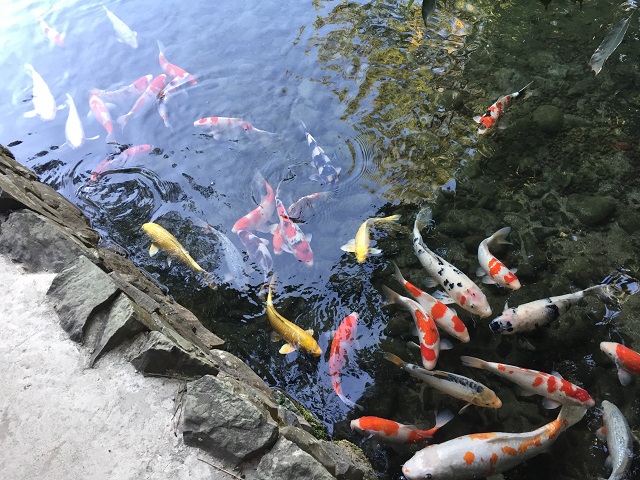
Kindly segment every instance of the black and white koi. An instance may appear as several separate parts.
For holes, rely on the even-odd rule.
[[[312,163],[318,172],[311,175],[309,179],[316,181],[321,181],[327,183],[335,183],[338,179],[341,168],[339,167],[334,167],[330,159],[314,138],[309,132],[305,124],[301,121],[302,126],[304,129],[307,142],[311,150]]]

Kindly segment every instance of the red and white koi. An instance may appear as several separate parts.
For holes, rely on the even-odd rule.
[[[334,336],[331,345],[329,363],[329,369],[332,386],[335,392],[342,401],[351,408],[356,407],[363,411],[363,407],[346,398],[343,393],[341,379],[342,371],[348,355],[348,351],[351,347],[355,339],[357,332],[357,322],[359,317],[357,312],[353,312],[342,320]]]
[[[258,266],[263,272],[266,282],[266,280],[273,270],[273,261],[270,253],[267,247],[269,241],[265,239],[261,238],[246,230],[241,230],[236,232],[240,240],[245,247],[249,256]]]
[[[44,19],[41,15],[36,15],[36,18],[39,22],[40,27],[47,38],[53,43],[58,46],[64,46],[64,41],[65,33],[62,34],[47,24]]]
[[[630,384],[632,380],[632,374],[636,375],[640,375],[640,353],[637,352],[619,343],[613,342],[600,342],[600,349],[610,357],[617,367],[619,380],[622,385],[626,386]]]
[[[304,129],[307,142],[311,151],[312,161],[312,165],[316,168],[318,172],[310,176],[310,179],[316,181],[322,181],[326,183],[333,183],[337,181],[341,170],[341,167],[334,167],[329,158],[314,138],[309,132],[304,122],[301,122],[302,126]]]
[[[292,254],[300,261],[310,267],[314,264],[312,248],[310,247],[311,235],[305,235],[297,224],[291,220],[283,204],[278,198],[276,193],[276,209],[279,219],[279,223],[271,228],[275,238],[276,233],[280,233],[284,239],[282,246],[282,250]]]
[[[275,208],[275,195],[272,188],[258,171],[254,178],[254,182],[264,189],[264,193],[261,198],[260,204],[250,212],[235,222],[232,228],[232,233],[237,233],[242,230],[248,230],[269,231],[268,225],[271,221]]]
[[[526,392],[543,396],[556,404],[545,404],[551,408],[557,408],[558,404],[576,406],[593,407],[595,402],[588,392],[581,388],[557,375],[553,375],[538,371],[500,363],[489,362],[473,357],[463,356],[459,358],[464,365],[489,371],[509,380],[519,386]]]
[[[120,102],[129,100],[133,98],[137,98],[146,90],[153,78],[153,75],[149,74],[139,78],[131,84],[112,91],[96,89],[89,90],[91,95],[96,95],[106,102]]]
[[[167,61],[163,53],[164,47],[160,40],[157,41],[159,51],[159,64],[165,74],[173,79],[172,80],[165,90],[176,88],[182,84],[188,82],[194,86],[197,82],[195,77],[180,67],[173,64]],[[179,81],[174,84],[175,79]]]
[[[69,108],[68,117],[65,126],[66,144],[67,144],[74,149],[81,147],[87,138],[85,136],[83,126],[76,108],[72,97],[67,92],[67,104]],[[89,138],[91,140],[99,138],[100,135]]]
[[[437,362],[440,350],[440,337],[434,320],[422,307],[419,303],[406,297],[400,295],[386,286],[383,286],[387,303],[392,304],[398,304],[402,306],[412,314],[419,339],[419,344],[423,366],[428,370],[433,370]]]
[[[612,471],[608,480],[620,480],[626,478],[626,475],[630,468],[633,457],[633,435],[626,419],[617,406],[605,399],[601,404],[603,412],[603,419],[607,448],[609,455],[605,464],[610,464]]]
[[[223,138],[238,139],[242,134],[255,133],[261,135],[272,135],[272,132],[259,129],[247,122],[239,118],[231,117],[206,117],[195,121],[194,124],[195,127],[202,128],[207,130],[206,134],[212,136],[217,140]]]
[[[491,316],[491,308],[482,290],[462,272],[429,249],[423,241],[419,230],[431,222],[431,210],[426,208],[419,212],[414,223],[413,236],[414,250],[420,262],[432,278],[444,288],[446,294],[456,303],[464,309],[481,317]]]
[[[402,275],[397,265],[393,263],[395,271],[394,278],[400,283],[431,316],[440,328],[450,335],[464,343],[470,342],[470,337],[466,326],[458,316],[455,311],[443,303],[417,287],[405,279]]]
[[[524,94],[528,88],[533,82],[531,82],[520,90],[511,94],[501,96],[495,103],[491,105],[483,115],[474,117],[474,121],[480,124],[477,133],[481,135],[486,133],[496,125],[496,124],[502,117],[506,108],[517,98],[518,98]]]
[[[521,285],[514,273],[515,270],[511,270],[507,267],[492,254],[489,250],[492,245],[511,244],[506,239],[512,229],[509,227],[504,227],[482,241],[478,248],[478,257],[480,265],[479,274],[487,274],[483,279],[483,283],[490,284],[497,284],[503,287],[513,290],[519,289]]]
[[[31,118],[38,116],[45,121],[53,120],[56,116],[56,112],[60,109],[56,104],[55,100],[48,86],[44,80],[36,71],[33,66],[29,64],[25,64],[25,68],[32,78],[33,82],[33,87],[32,100],[34,109],[23,114],[24,118]]]
[[[90,108],[94,116],[107,132],[106,142],[114,142],[114,125],[109,111],[101,98],[96,95],[91,95],[89,99]]]
[[[531,432],[519,433],[493,432],[466,435],[435,445],[430,445],[419,451],[403,465],[402,473],[409,480],[429,479],[438,480],[462,480],[482,478],[501,473],[545,451],[553,444],[560,434],[582,419],[587,409],[583,407],[563,406],[557,419]]]
[[[563,313],[570,309],[571,306],[577,303],[585,297],[594,295],[604,300],[609,298],[606,292],[607,285],[601,284],[574,293],[533,301],[516,307],[510,308],[506,304],[503,312],[489,323],[489,327],[493,332],[505,335],[510,335],[516,333],[530,331],[547,324],[555,320]]]
[[[127,114],[121,116],[117,119],[117,123],[121,125],[123,129],[131,118],[139,115],[145,111],[157,98],[158,94],[161,92],[165,85],[167,76],[164,73],[154,78]]]
[[[426,430],[420,429],[414,425],[406,425],[394,421],[373,416],[365,416],[351,421],[350,424],[352,430],[371,435],[383,441],[399,444],[412,444],[417,443],[431,439],[439,429],[454,418],[453,412],[446,410],[436,414],[436,423],[433,428]]]
[[[133,146],[126,149],[114,157],[106,159],[99,164],[93,172],[88,182],[94,182],[107,171],[126,166],[131,160],[138,158],[154,149],[153,145],[147,144],[140,144],[142,145]]]
[[[137,32],[131,30],[131,28],[127,25],[118,17],[109,10],[106,6],[102,5],[116,33],[119,42],[125,43],[134,49],[138,47],[137,36]]]

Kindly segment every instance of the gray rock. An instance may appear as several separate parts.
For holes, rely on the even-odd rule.
[[[620,214],[618,218],[618,223],[621,228],[628,234],[632,235],[639,231],[640,231],[640,216],[636,210],[627,209]]]
[[[270,448],[278,438],[278,426],[264,406],[254,400],[251,389],[230,378],[221,379],[207,375],[188,384],[183,416],[183,437],[186,444],[203,449],[222,461],[238,464]],[[294,477],[282,476],[277,478],[294,478]]]
[[[611,220],[616,210],[617,202],[614,198],[607,196],[592,196],[580,194],[572,194],[567,199],[566,207],[567,211],[573,213],[582,224],[591,227],[606,223]]]
[[[102,354],[114,348],[126,340],[147,329],[136,317],[136,313],[134,305],[124,293],[120,293],[107,310],[99,312],[96,316],[96,323],[102,324],[102,330],[98,336],[89,364],[92,367]]]
[[[15,262],[22,263],[28,272],[52,271],[56,273],[60,272],[80,255],[85,255],[87,251],[68,238],[62,230],[42,216],[27,210],[22,210],[11,214],[7,220],[0,227],[0,253],[5,253]]]
[[[258,477],[262,480],[302,479],[309,480],[333,480],[335,477],[328,472],[321,464],[310,455],[302,450],[297,445],[285,438],[281,437],[274,446],[269,453],[265,454],[258,465],[256,470]]]
[[[319,440],[309,433],[299,428],[291,426],[286,426],[280,429],[280,436],[285,438],[296,444],[301,449],[322,464],[325,469],[332,475],[336,475],[336,462],[323,446],[327,442]]]
[[[150,376],[162,376],[182,378],[194,378],[199,376],[218,373],[217,365],[211,360],[196,354],[197,350],[189,351],[177,344],[159,331],[153,331],[141,336],[132,347],[133,354],[130,361],[138,371]],[[174,332],[167,331],[169,334],[173,333],[175,338],[181,338]]]
[[[325,448],[332,457],[336,463],[336,472],[335,476],[340,480],[376,480],[377,476],[363,453],[357,446],[346,440],[341,440],[337,442],[322,442]]]
[[[237,357],[230,353],[222,350],[214,349],[210,353],[220,367],[220,372],[261,391],[270,398],[272,402],[275,402],[271,390],[261,377],[260,377],[247,365]]]
[[[64,270],[55,277],[47,294],[53,305],[59,317],[61,326],[69,335],[72,340],[78,342],[82,340],[84,329],[92,313],[99,307],[115,296],[118,290],[107,274],[100,269],[84,256],[80,256]]]
[[[564,121],[564,115],[561,109],[552,105],[541,105],[533,112],[533,120],[541,131],[550,134],[556,134],[562,129]]]

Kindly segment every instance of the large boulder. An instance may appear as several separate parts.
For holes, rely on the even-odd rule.
[[[257,468],[257,477],[261,480],[303,479],[308,480],[333,480],[335,477],[329,473],[323,465],[288,439],[280,437],[274,447],[266,454],[262,458]]]

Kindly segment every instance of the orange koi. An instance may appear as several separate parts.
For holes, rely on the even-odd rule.
[[[357,331],[357,321],[359,317],[357,312],[354,312],[343,319],[333,338],[330,350],[329,368],[332,386],[334,390],[340,399],[351,408],[356,407],[363,411],[363,407],[346,398],[342,392],[341,377],[341,372],[348,354],[348,349],[354,341]]]
[[[633,350],[621,344],[614,342],[600,342],[600,349],[612,359],[618,370],[618,377],[620,382],[624,387],[631,383],[632,378],[631,374],[640,375],[640,354]]]
[[[351,421],[350,425],[353,430],[372,435],[378,439],[392,443],[403,444],[412,444],[421,442],[432,438],[439,429],[455,417],[450,411],[446,410],[436,414],[436,423],[433,428],[426,430],[420,429],[413,425],[406,425],[390,420],[373,416],[365,416]]]

